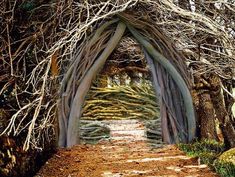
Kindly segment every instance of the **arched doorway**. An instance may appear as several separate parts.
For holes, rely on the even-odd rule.
[[[103,67],[92,82],[91,86],[87,94],[83,105],[79,128],[80,134],[80,144],[93,144],[111,142],[117,144],[123,143],[127,144],[135,142],[145,142],[152,147],[161,147],[165,144],[162,142],[160,112],[159,101],[153,86],[152,77],[149,66],[138,42],[131,37],[127,32],[106,61]]]
[[[191,141],[195,136],[196,124],[193,104],[190,92],[190,80],[187,72],[183,55],[181,55],[163,34],[158,30],[156,26],[151,26],[151,24],[137,19],[133,19],[129,14],[121,14],[119,18],[105,23],[97,29],[93,36],[84,43],[78,50],[74,57],[70,67],[64,77],[60,91],[59,110],[59,127],[60,131],[59,136],[59,146],[69,147],[79,143],[79,132],[78,127],[80,119],[82,107],[85,97],[90,87],[92,81],[96,75],[100,70],[109,56],[110,55],[126,32],[129,32],[139,43],[142,47],[146,58],[150,66],[153,77],[153,81],[156,93],[160,96],[160,107],[163,133],[162,131],[163,140],[167,143],[186,142]]]

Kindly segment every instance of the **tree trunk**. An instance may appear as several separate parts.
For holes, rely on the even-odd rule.
[[[217,136],[215,120],[216,119],[214,111],[214,108],[211,97],[210,92],[211,87],[205,76],[201,75],[194,75],[194,89],[192,93],[194,103],[198,117],[197,123],[198,131],[197,133],[200,139],[207,139],[218,140],[218,136]]]
[[[214,108],[213,106],[211,97],[208,90],[205,91],[199,95],[199,107],[198,111],[199,119],[199,130],[200,138],[203,139],[209,139],[218,141],[218,137],[217,137],[215,121]]]
[[[221,92],[221,81],[219,77],[215,76],[211,77],[210,76],[210,80],[211,86],[213,90],[210,94],[211,94],[211,96],[215,110],[216,117],[218,118],[220,127],[224,136],[225,144],[227,144],[231,147],[235,147],[235,130],[233,126],[230,118],[225,106],[223,94]]]

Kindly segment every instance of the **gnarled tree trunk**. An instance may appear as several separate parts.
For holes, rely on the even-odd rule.
[[[212,101],[215,109],[215,113],[218,120],[219,120],[219,124],[221,129],[226,143],[224,144],[228,144],[231,147],[235,147],[235,130],[232,124],[232,122],[228,113],[226,109],[223,95],[221,91],[221,81],[219,77],[217,76],[214,76],[210,77],[210,82],[212,90],[210,94],[211,94]]]
[[[195,81],[196,83],[195,87],[197,94],[197,99],[194,99],[194,101],[198,115],[199,133],[201,139],[209,139],[218,140],[216,132],[216,128],[215,119],[218,118],[219,126],[222,132],[225,144],[231,147],[235,147],[235,130],[233,125],[229,114],[226,108],[224,97],[221,86],[222,84],[221,79],[216,75],[212,74],[208,76],[195,76]]]
[[[198,117],[197,123],[198,127],[198,134],[199,138],[203,139],[207,139],[214,140],[218,141],[218,137],[216,132],[216,128],[215,119],[216,119],[214,111],[214,107],[212,101],[212,99],[210,93],[210,85],[207,80],[203,76],[195,75],[194,77],[195,83],[193,95],[194,101],[195,106]]]

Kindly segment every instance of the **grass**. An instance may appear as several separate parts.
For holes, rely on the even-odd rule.
[[[199,158],[201,163],[206,164],[218,174],[222,177],[235,177],[235,166],[234,164],[219,160],[218,158],[225,150],[225,145],[212,140],[204,140],[200,141],[197,141],[193,143],[189,144],[178,144],[178,147],[188,155],[192,157],[196,157]]]
[[[219,174],[222,177],[235,177],[235,165],[231,163],[221,161],[217,160],[215,160],[213,164],[214,169],[218,175]]]

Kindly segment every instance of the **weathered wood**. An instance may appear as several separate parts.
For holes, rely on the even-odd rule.
[[[184,80],[172,64],[152,46],[150,42],[149,42],[136,30],[130,25],[126,22],[128,28],[132,34],[140,43],[145,49],[153,58],[154,60],[162,65],[170,75],[173,79],[180,90],[184,103],[184,105],[186,113],[188,128],[188,141],[192,141],[195,137],[196,129],[196,120],[194,112],[194,108],[191,95],[189,90]]]
[[[106,60],[111,53],[115,48],[123,35],[127,26],[124,23],[120,22],[117,27],[116,31],[112,38],[108,41],[107,46],[103,52],[95,62],[86,74],[83,79],[76,92],[73,103],[71,108],[68,125],[67,138],[67,147],[70,147],[74,145],[79,143],[78,136],[79,138],[79,131],[78,129],[79,121],[81,114],[82,106],[84,102],[85,97],[90,87],[92,81],[99,71],[104,64]]]

